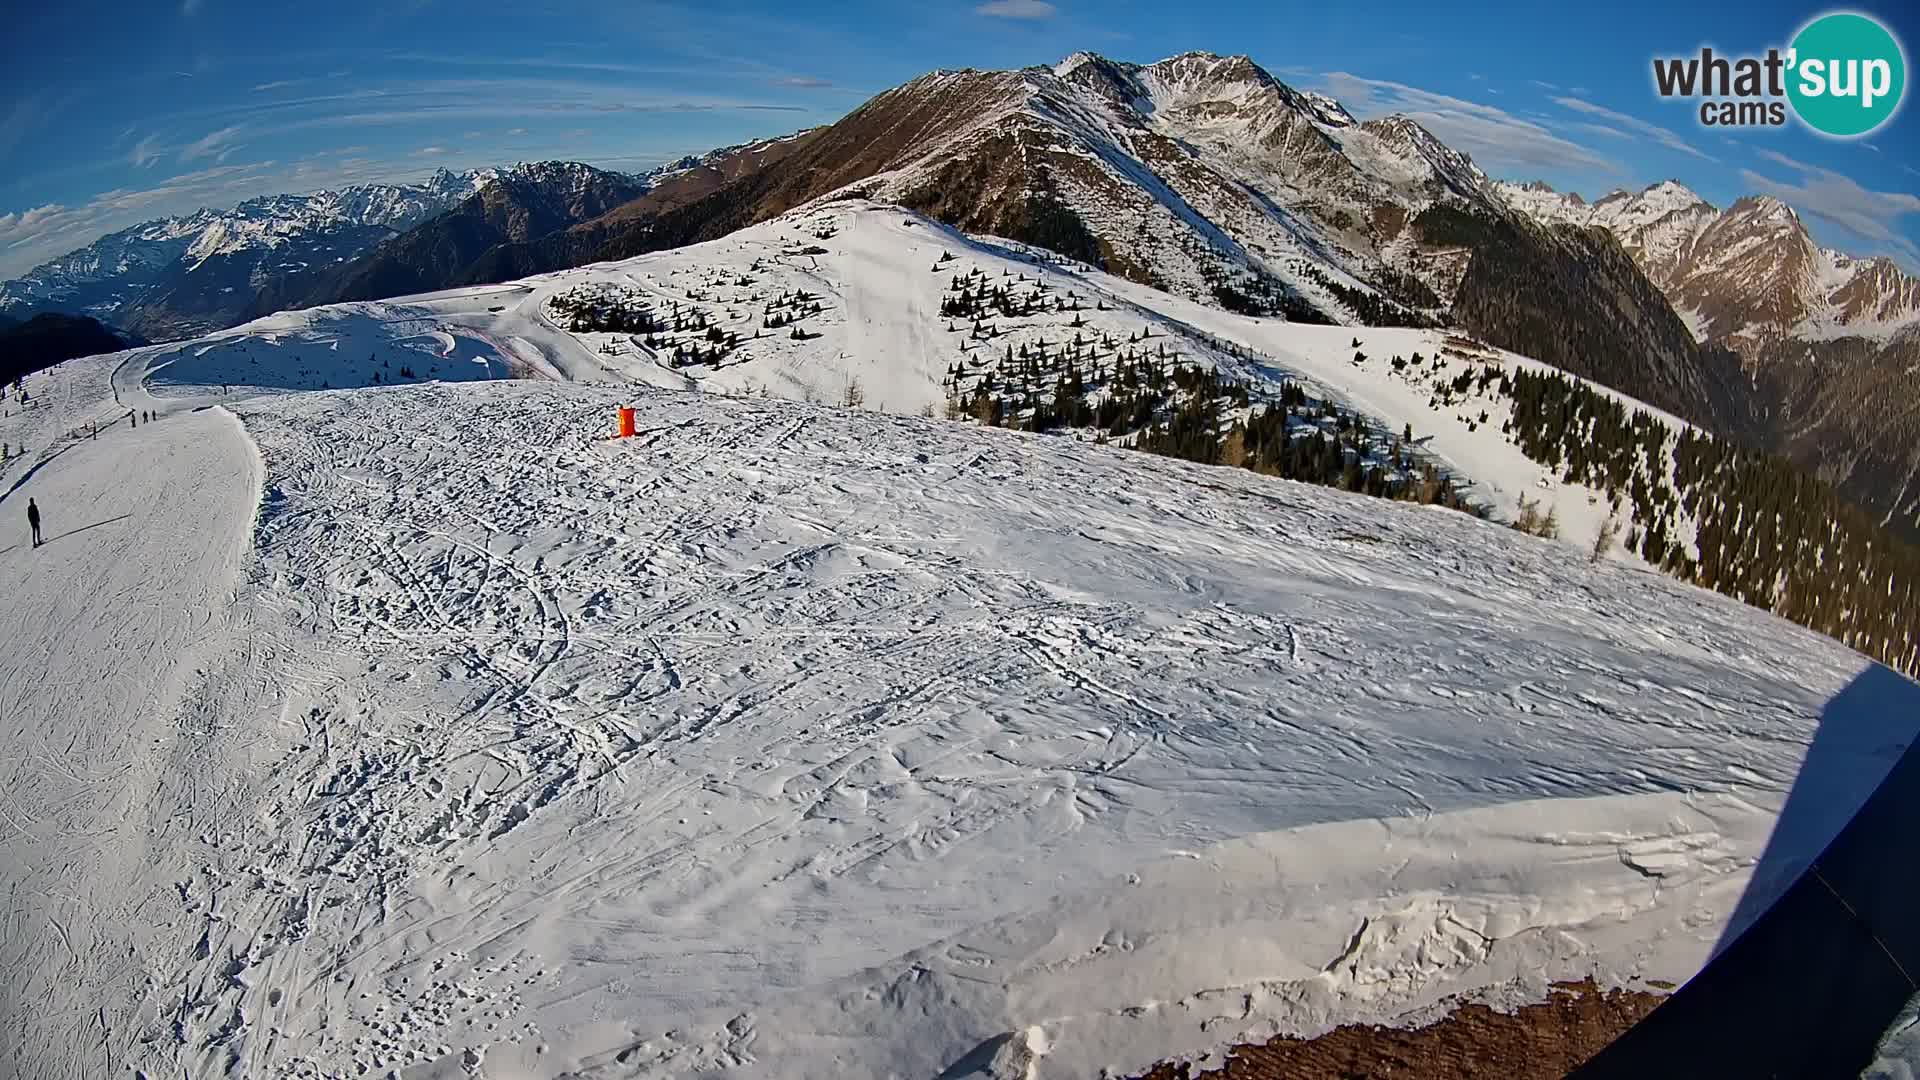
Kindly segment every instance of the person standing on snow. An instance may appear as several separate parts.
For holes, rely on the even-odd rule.
[[[30,497],[27,515],[32,537],[32,544],[36,548],[42,545],[41,521],[40,513],[34,500]]]

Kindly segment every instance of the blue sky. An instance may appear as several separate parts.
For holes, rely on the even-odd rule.
[[[1051,63],[1078,49],[1143,62],[1191,49],[1247,54],[1287,82],[1331,93],[1362,117],[1405,111],[1497,177],[1545,180],[1590,196],[1675,176],[1720,206],[1745,193],[1772,193],[1794,203],[1822,242],[1860,253],[1887,253],[1920,270],[1920,111],[1911,106],[1865,141],[1830,141],[1801,129],[1702,129],[1688,104],[1660,101],[1651,90],[1650,58],[1714,48],[1737,53],[1783,43],[1821,7],[1755,1],[1736,5],[1584,4],[1545,14],[1543,5],[1196,3],[1060,0],[808,4],[401,0],[385,3],[215,0],[103,3],[69,0],[13,8],[0,54],[0,278],[137,221],[268,193],[422,177],[432,170],[559,157],[632,170],[712,147],[833,121],[872,94],[936,67],[1002,68]],[[1913,54],[1920,46],[1920,16],[1903,4],[1853,5],[1891,25]]]

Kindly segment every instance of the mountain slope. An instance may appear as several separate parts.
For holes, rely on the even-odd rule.
[[[301,195],[269,195],[248,200],[228,211],[206,210],[135,225],[37,267],[21,278],[0,284],[0,312],[22,315],[44,310],[79,311],[158,340],[227,327],[263,310],[260,294],[287,300],[287,280],[313,281],[463,202],[491,182],[540,183],[546,173],[580,166],[540,163],[458,173],[440,170],[420,184],[365,185]],[[590,216],[607,207],[589,200],[580,209]],[[611,183],[636,184],[615,174],[599,174]]]
[[[713,239],[817,199],[848,193],[898,203],[963,229],[1036,245],[1156,288],[1242,312],[1278,314],[1308,322],[1423,325],[1454,319],[1497,345],[1541,355],[1713,429],[1741,434],[1750,426],[1745,403],[1728,386],[1738,375],[1723,354],[1699,347],[1633,261],[1582,233],[1534,229],[1468,159],[1402,116],[1358,122],[1334,101],[1289,87],[1245,58],[1193,53],[1142,66],[1080,53],[1049,69],[936,72],[880,94],[834,125],[800,134],[697,198],[661,205],[635,204],[542,241],[500,249],[476,281],[622,258]],[[1503,290],[1518,284],[1529,292],[1524,312],[1503,304]],[[1473,228],[1443,228],[1448,219],[1478,222]]]
[[[9,384],[25,375],[72,358],[116,352],[140,341],[116,333],[93,318],[55,313],[42,313],[22,322],[0,318],[0,384]]]
[[[1912,374],[1920,368],[1920,282],[1886,258],[1860,259],[1816,244],[1792,207],[1768,196],[1742,198],[1722,212],[1672,180],[1633,194],[1618,191],[1592,204],[1541,185],[1495,185],[1509,203],[1542,221],[1603,228],[1612,233],[1667,296],[1708,350],[1730,350],[1740,356],[1742,372],[1726,385],[1744,400],[1739,423],[1726,427],[1758,445],[1777,449],[1834,484],[1869,512],[1910,539],[1920,539],[1920,418],[1911,389]]]
[[[1900,423],[1844,416],[1813,351],[1784,345],[1863,333],[1891,350],[1920,294],[1892,268],[1816,248],[1789,209],[1768,200],[1745,201],[1723,214],[1673,182],[1589,203],[1542,188],[1499,184],[1404,116],[1358,121],[1335,101],[1288,86],[1246,58],[1192,52],[1142,66],[1079,53],[1054,66],[1010,71],[938,71],[879,94],[833,125],[673,163],[626,189],[603,173],[600,192],[548,211],[541,195],[503,186],[354,260],[250,279],[249,312],[506,280],[711,240],[818,200],[854,194],[912,208],[965,230],[1038,246],[1167,292],[1242,313],[1348,325],[1456,325],[1495,345],[1544,359],[1746,445],[1790,451],[1875,513],[1920,536],[1908,483],[1920,469],[1920,452],[1896,441]],[[218,318],[231,280],[247,268],[210,257],[200,267],[209,284],[151,293],[160,312]],[[1899,352],[1875,355],[1871,385],[1897,385]],[[137,307],[143,325],[165,321]]]
[[[1081,53],[1047,69],[938,71],[877,95],[834,125],[677,164],[655,177],[645,194],[605,213],[534,237],[500,229],[471,210],[400,239],[350,267],[268,285],[251,311],[512,278],[709,240],[823,197],[851,193],[897,203],[967,230],[1034,244],[1170,292],[1250,313],[1279,313],[1300,321],[1425,326],[1470,313],[1469,326],[1499,344],[1544,353],[1546,341],[1507,334],[1481,295],[1456,296],[1479,252],[1471,243],[1439,242],[1412,221],[1435,207],[1492,219],[1500,231],[1514,212],[1481,170],[1406,117],[1357,121],[1335,101],[1288,86],[1246,58],[1192,52],[1143,66]],[[1542,280],[1594,283],[1608,290],[1610,308],[1601,319],[1578,294],[1541,293],[1537,321],[1558,329],[1573,326],[1605,356],[1577,368],[1697,421],[1727,429],[1729,409],[1710,386],[1720,375],[1687,376],[1689,367],[1709,366],[1672,326],[1663,301],[1608,255],[1576,240],[1532,243],[1525,264]],[[1631,370],[1645,353],[1654,376]]]
[[[1689,320],[1699,337],[1755,355],[1782,338],[1810,340],[1857,336],[1884,343],[1920,321],[1920,282],[1885,257],[1863,259],[1817,245],[1792,207],[1769,195],[1743,198],[1721,212],[1676,181],[1664,181],[1636,194],[1618,190],[1589,206],[1577,195],[1557,193],[1543,184],[1495,184],[1503,200],[1543,221],[1600,226],[1612,232]]]
[[[316,275],[304,275],[266,284],[253,306],[255,315],[288,307],[380,298],[436,289],[471,280],[473,264],[498,245],[527,242],[601,215],[638,197],[650,182],[576,163],[542,162],[518,166],[483,180],[476,191],[450,210],[389,241],[359,259]]]
[[[463,283],[503,281],[594,261],[608,241],[635,221],[651,219],[689,205],[748,176],[778,164],[800,146],[808,131],[791,135],[723,148],[662,166],[644,175],[648,186],[642,195],[597,217],[529,241],[502,243],[489,250],[463,270]]]
[[[1285,310],[1315,321],[1428,321],[1445,306],[1422,278],[1450,272],[1402,257],[1399,223],[1437,198],[1497,207],[1476,168],[1403,118],[1358,125],[1336,102],[1289,88],[1244,58],[1188,54],[1143,67],[1081,54],[1052,69],[935,72],[875,97],[834,125],[799,134],[700,199],[668,205],[636,204],[499,265],[518,272],[549,270],[711,239],[828,194],[849,191],[919,209],[958,227],[1040,245],[1184,295],[1231,302],[1251,310]]]
[[[1588,558],[1634,560],[1831,634],[1903,670],[1920,670],[1920,553],[1898,543],[1812,476],[1611,389],[1450,331],[1320,326],[1235,314],[998,238],[971,238],[899,209],[863,200],[833,200],[691,247],[498,285],[415,298],[402,305],[356,305],[276,316],[211,339],[157,376],[289,390],[517,374],[840,402],[1100,441],[1401,500],[1449,505],[1553,535]]]
[[[1605,231],[1566,226],[1540,228],[1509,218],[1436,207],[1416,218],[1413,227],[1430,245],[1465,245],[1474,253],[1454,297],[1452,313],[1459,324],[1492,343],[1542,360],[1667,410],[1713,431],[1746,436],[1754,430],[1738,359],[1728,350],[1700,345],[1621,245]]]
[[[25,312],[54,308],[82,311],[157,339],[225,327],[250,308],[254,287],[270,277],[343,261],[439,212],[466,196],[490,171],[456,174],[441,170],[420,185],[366,185],[302,195],[274,195],[251,199],[228,211],[207,210],[135,225],[38,267],[17,280],[0,283],[0,311]]]
[[[1742,894],[1769,899],[1838,822],[1774,824],[1819,731],[1830,813],[1842,816],[1914,734],[1912,709],[1839,717],[1830,707],[1869,666],[1839,646],[1724,600],[1453,514],[1074,441],[780,401],[533,381],[222,395],[225,367],[287,374],[362,363],[361,332],[397,361],[523,338],[506,285],[397,305],[347,305],[29,377],[34,399],[106,407],[109,382],[159,421],[61,446],[21,489],[85,530],[0,563],[0,588],[22,614],[15,648],[44,662],[0,667],[0,783],[8,793],[13,932],[0,939],[0,1059],[52,1080],[95,1075],[103,1058],[128,1075],[900,1076],[1121,1074],[1268,1030],[1306,1032],[1344,1021],[1400,1022],[1453,992],[1526,1002],[1560,979],[1684,982],[1732,927]],[[593,279],[644,285],[666,259],[526,284],[545,299]],[[615,405],[637,408],[641,435],[607,440]]]

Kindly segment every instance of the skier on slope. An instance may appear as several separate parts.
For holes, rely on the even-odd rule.
[[[27,513],[32,539],[32,544],[36,548],[42,545],[41,522],[40,512],[34,500],[30,497]]]

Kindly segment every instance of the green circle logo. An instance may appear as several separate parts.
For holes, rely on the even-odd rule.
[[[1903,97],[1905,81],[1905,57],[1899,43],[1883,25],[1868,16],[1852,13],[1833,13],[1814,19],[1797,34],[1791,45],[1788,97],[1797,115],[1809,126],[1826,135],[1849,138],[1875,131],[1895,114]]]

